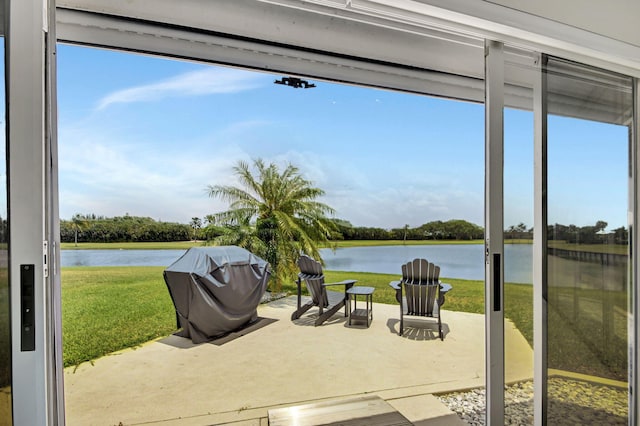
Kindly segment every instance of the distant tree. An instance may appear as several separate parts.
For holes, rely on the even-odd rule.
[[[254,252],[269,262],[272,268],[276,288],[280,288],[281,284],[284,280],[294,280],[297,270],[296,261],[302,252],[322,261],[319,251],[319,243],[329,243],[329,238],[336,233],[337,228],[334,222],[325,215],[335,212],[327,205],[316,200],[325,192],[313,186],[312,182],[303,178],[298,168],[290,164],[281,171],[276,164],[266,164],[259,158],[252,163],[255,174],[249,164],[241,161],[233,169],[235,174],[239,179],[242,187],[214,185],[207,186],[210,197],[217,197],[230,203],[229,210],[216,214],[215,218],[218,223],[233,224],[239,228],[230,231],[236,236],[226,235],[217,241],[237,241],[239,245],[250,245]],[[255,233],[248,232],[251,228]]]
[[[515,232],[522,233],[528,232],[527,231],[527,227],[524,223],[520,222],[515,228]]]
[[[600,220],[598,221],[597,221],[594,227],[594,231],[597,233],[605,230],[608,225],[609,224],[605,221]]]
[[[623,226],[613,230],[614,238],[614,242],[617,244],[628,244],[628,233],[627,229]]]
[[[509,239],[517,239],[532,238],[533,229],[528,229],[526,225],[522,222],[517,225],[512,225],[507,229],[505,231],[505,237]]]
[[[86,217],[80,214],[75,214],[71,220],[74,233],[74,246],[77,247],[78,241],[78,233],[82,231],[88,225],[88,221]]]
[[[197,217],[193,217],[190,222],[190,225],[193,230],[193,240],[196,241],[197,239],[198,231],[202,226],[202,221],[201,219]]]

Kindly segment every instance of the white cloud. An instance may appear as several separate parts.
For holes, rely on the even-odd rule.
[[[67,219],[76,213],[91,213],[107,216],[120,216],[126,213],[137,216],[149,216],[157,219],[187,223],[191,217],[202,216],[227,208],[221,202],[208,197],[205,189],[208,184],[231,184],[230,169],[239,158],[250,158],[243,151],[231,144],[211,155],[204,154],[195,144],[185,141],[185,145],[193,148],[180,149],[170,155],[162,151],[124,140],[114,141],[107,135],[88,129],[64,129],[60,132],[64,141],[60,146],[60,218]]]
[[[182,74],[162,81],[112,92],[101,99],[98,103],[97,109],[103,109],[113,104],[156,101],[170,97],[198,96],[222,93],[232,93],[249,90],[259,87],[266,76],[252,72],[225,68],[209,68]]]

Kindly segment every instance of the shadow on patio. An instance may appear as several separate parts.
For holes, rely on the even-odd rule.
[[[437,339],[437,327],[428,319],[409,319],[405,337],[397,336],[399,317],[398,306],[373,303],[373,324],[368,328],[359,325],[347,326],[342,310],[320,327],[312,327],[314,309],[292,323],[290,316],[295,309],[296,297],[287,297],[259,307],[258,312],[261,319],[254,327],[220,341],[195,345],[188,339],[172,336],[132,349],[119,352],[65,371],[66,415],[68,425],[115,425],[121,424],[203,425],[239,422],[244,425],[266,423],[268,409],[329,399],[375,394],[387,401],[413,422],[420,413],[406,412],[421,402],[416,399],[431,394],[484,386],[484,316],[443,310],[444,342]],[[507,382],[531,379],[533,353],[525,338],[508,322],[505,330],[509,367]]]

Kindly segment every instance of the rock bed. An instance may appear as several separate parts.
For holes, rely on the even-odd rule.
[[[626,388],[620,388],[576,380],[555,377],[549,379],[548,386],[549,395],[548,404],[548,424],[559,425],[627,425],[628,407],[628,393]],[[519,383],[506,387],[505,398],[505,425],[533,425],[533,381]],[[439,395],[438,398],[468,424],[472,426],[485,425],[485,389],[481,388],[468,391]]]
[[[277,293],[273,293],[269,291],[266,291],[263,295],[260,302],[262,304],[271,302],[288,296],[286,292]]]

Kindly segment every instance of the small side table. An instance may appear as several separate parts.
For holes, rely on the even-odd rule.
[[[347,292],[349,299],[349,316],[348,325],[351,325],[352,320],[365,320],[368,328],[372,320],[372,296],[375,290],[373,287],[359,286],[355,286],[347,290]],[[357,309],[357,295],[364,295],[366,302],[366,309]],[[351,307],[351,302],[352,298],[354,303],[352,311]]]

